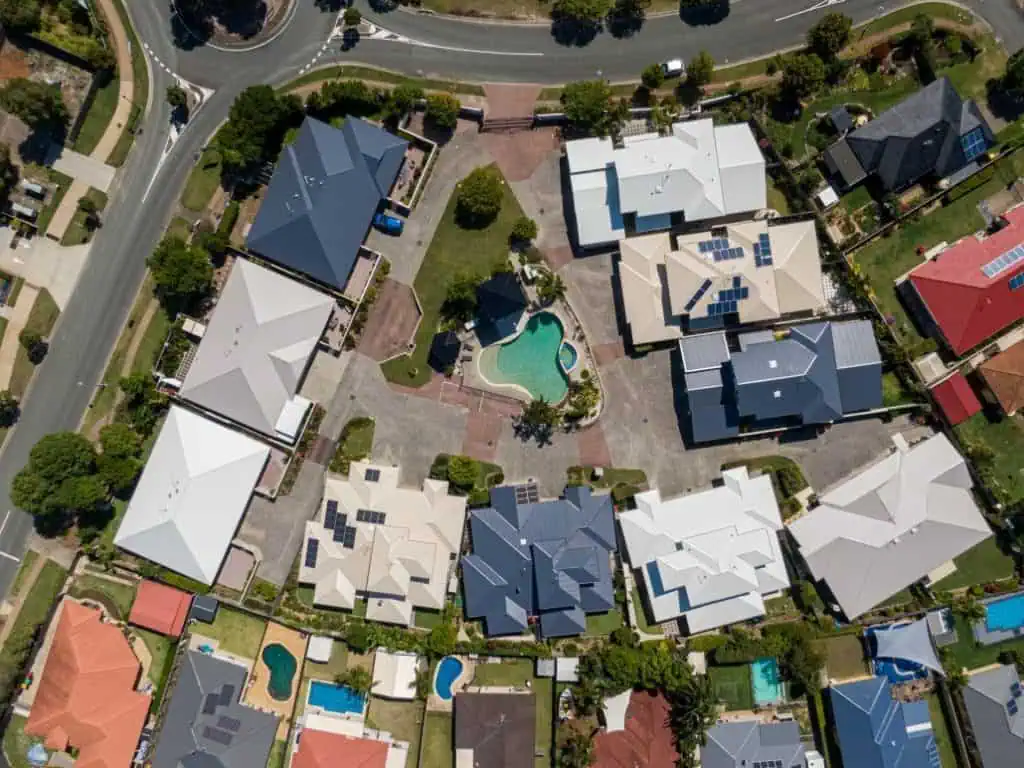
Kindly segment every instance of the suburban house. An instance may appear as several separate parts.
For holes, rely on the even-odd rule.
[[[389,745],[385,742],[366,739],[306,727],[302,729],[298,747],[291,759],[290,768],[330,768],[341,765],[351,768],[387,768]]]
[[[208,585],[215,580],[240,522],[269,457],[269,447],[253,439],[178,406],[171,406],[114,539],[115,546]]]
[[[1024,751],[1024,692],[1015,666],[1004,664],[970,674],[966,685],[961,689],[977,751],[980,755],[982,768],[1000,768],[1018,763]]]
[[[630,234],[666,230],[679,223],[718,219],[766,208],[765,162],[747,123],[716,126],[710,118],[675,123],[667,137],[654,133],[625,137],[620,148],[609,138],[589,138],[565,142],[578,246],[585,248],[613,243]]]
[[[182,633],[191,607],[193,595],[184,591],[146,579],[139,583],[130,611],[129,623],[177,639]]]
[[[586,631],[586,614],[607,612],[615,607],[610,557],[617,547],[611,495],[595,496],[587,487],[568,487],[561,499],[540,501],[536,485],[495,487],[490,494],[491,507],[470,511],[472,552],[460,560],[467,617],[483,619],[487,636],[522,634],[536,621],[542,638],[577,635]]]
[[[778,536],[783,527],[770,475],[750,477],[746,467],[738,467],[722,473],[722,485],[697,493],[663,501],[657,488],[635,495],[636,508],[618,515],[630,567],[641,572],[654,622],[659,623],[682,617],[690,635],[765,615],[764,597],[774,595],[790,586]]]
[[[936,768],[940,764],[927,701],[901,702],[893,698],[888,680],[884,676],[830,686],[830,701],[843,764],[860,768]]]
[[[528,305],[528,300],[516,274],[511,272],[499,272],[479,285],[476,290],[478,310],[476,325],[476,331],[481,340],[485,344],[500,340],[514,333]]]
[[[448,494],[448,483],[427,478],[420,489],[399,487],[400,468],[353,461],[347,477],[331,474],[326,475],[324,495],[317,516],[306,524],[306,535],[300,558],[299,583],[314,585],[313,601],[316,605],[352,610],[358,599],[366,599],[368,620],[410,626],[415,608],[440,611],[444,606],[454,563],[461,545],[465,523],[466,498]]]
[[[1009,417],[1024,409],[1024,341],[1020,341],[982,363],[979,369],[982,378],[1002,410]],[[1020,297],[1024,302],[1024,294]]]
[[[982,410],[982,405],[967,379],[958,371],[934,386],[930,387],[930,391],[940,410],[950,424],[954,426],[961,423]]]
[[[152,768],[179,768],[185,766],[228,768],[249,768],[266,765],[277,731],[278,721],[275,715],[241,704],[240,699],[245,689],[248,671],[245,666],[189,649],[183,656],[174,686],[169,695],[155,749],[151,754]]]
[[[294,142],[284,148],[257,215],[247,235],[247,247],[262,257],[338,290],[345,288],[373,219],[382,201],[387,198],[403,164],[407,142],[364,120],[350,115],[339,129],[312,118],[305,119]]]
[[[329,296],[244,259],[237,259],[234,265],[180,389],[180,397],[250,429],[289,444],[297,440],[312,404],[297,393],[335,303]]]
[[[680,346],[688,414],[689,439],[695,443],[729,439],[746,432],[814,424],[827,424],[854,413],[882,407],[881,358],[870,320],[804,323],[780,329],[744,332],[735,337],[735,350],[724,331],[682,337]]]
[[[987,236],[970,235],[941,251],[914,269],[898,287],[911,306],[926,334],[937,338],[958,356],[982,344],[990,338],[1024,318],[1024,205],[1004,214],[1008,225]]]
[[[789,530],[816,581],[824,582],[847,618],[851,620],[924,577],[934,581],[953,571],[950,561],[993,534],[971,495],[972,480],[966,463],[944,434],[939,433],[910,447],[901,435],[893,437],[897,448],[890,455],[819,495],[819,506],[789,524]]]
[[[745,323],[777,320],[781,317],[821,312],[826,306],[814,220],[769,226],[767,219],[728,224],[716,230],[680,235],[661,233],[626,239],[621,242],[618,274],[625,314],[634,347],[677,339],[687,330],[703,329]]]
[[[113,767],[130,765],[147,718],[151,701],[150,696],[136,691],[141,671],[141,665],[120,627],[103,621],[99,610],[86,607],[66,597],[59,606],[55,628],[49,649],[24,729],[26,736],[42,738],[45,749],[63,753],[74,750],[77,758],[74,763],[81,766]]]
[[[976,104],[972,100],[963,101],[947,77],[941,77],[864,125],[848,133],[824,152],[825,164],[841,190],[849,189],[873,176],[885,192],[897,192],[927,177],[941,179],[956,173],[981,157],[995,142],[995,137]]]
[[[773,723],[761,723],[757,720],[741,720],[732,722],[719,723],[708,730],[706,744],[700,748],[700,763],[703,768],[749,768],[753,766],[781,766],[785,768],[824,768],[824,763],[815,751],[807,752],[801,740],[799,728],[797,722]]]
[[[624,707],[609,707],[607,698],[604,707],[605,727],[593,736],[593,756],[589,768],[653,768],[676,765],[679,758],[676,746],[676,738],[670,726],[670,705],[663,694],[628,690],[613,698],[622,700]],[[615,710],[615,714],[609,714],[610,709]]]
[[[536,720],[536,702],[534,693],[459,693],[454,698],[454,745],[456,766],[486,766],[490,768],[533,768]]]

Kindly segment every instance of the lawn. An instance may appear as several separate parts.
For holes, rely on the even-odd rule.
[[[111,120],[117,105],[119,93],[119,78],[113,74],[106,83],[95,91],[93,99],[83,120],[73,146],[74,151],[87,155],[91,154],[98,144]]]
[[[84,574],[75,578],[70,592],[77,596],[82,595],[87,596],[91,593],[98,593],[108,598],[117,609],[122,620],[126,620],[130,612],[135,596],[136,590],[134,586],[112,581],[102,577],[88,574]]]
[[[307,661],[303,670],[304,676],[307,678],[334,682],[336,678],[347,670],[348,654],[347,648],[341,641],[335,641],[333,645],[330,660],[326,663]]]
[[[617,608],[602,614],[588,614],[586,617],[586,629],[585,636],[592,637],[605,637],[611,634],[611,632],[623,625],[623,618],[621,613]]]
[[[869,673],[861,641],[857,635],[841,635],[823,639],[818,642],[826,654],[826,666],[828,677],[839,680],[844,680],[863,676]]]
[[[442,612],[437,611],[427,610],[423,609],[414,609],[413,616],[415,626],[422,629],[431,629],[441,624],[443,620]]]
[[[1013,575],[1014,569],[1013,559],[999,550],[995,536],[980,543],[953,560],[958,568],[956,572],[933,585],[934,591],[946,591],[1000,580]]]
[[[335,454],[330,465],[330,471],[347,474],[351,461],[361,461],[370,457],[372,448],[375,428],[375,423],[372,418],[364,417],[359,417],[349,421],[343,428]]]
[[[533,680],[533,663],[528,659],[504,660],[500,663],[478,663],[475,667],[474,676],[472,684],[476,686],[513,686],[524,687],[526,683]]]
[[[209,148],[203,152],[202,156],[191,172],[189,176],[180,201],[184,207],[195,212],[204,211],[220,184],[222,169],[221,155],[217,149]]]
[[[409,754],[411,764],[415,765],[419,750],[420,736],[425,707],[421,701],[390,701],[371,696],[366,718],[367,725],[372,728],[389,732],[395,740],[409,742]]]
[[[882,393],[883,405],[887,407],[892,407],[917,402],[917,399],[913,395],[903,384],[902,380],[895,372],[889,371],[882,374]]]
[[[82,210],[77,209],[61,241],[61,246],[72,246],[86,243],[92,238],[93,230],[88,227],[86,222],[87,216]],[[93,201],[100,213],[107,206],[108,198],[104,192],[94,188],[90,188],[85,197]]]
[[[717,700],[725,704],[727,710],[751,710],[754,705],[751,672],[751,667],[747,664],[740,665],[716,666],[708,666],[708,673]]]
[[[27,550],[24,556],[10,588],[9,593],[9,597],[13,597],[17,595],[24,584],[24,582],[39,556],[38,553],[32,550]]]
[[[644,600],[641,594],[639,586],[634,585],[632,592],[635,613],[638,625],[637,629],[645,633],[652,634],[661,634],[660,630],[657,625],[649,622]]]
[[[23,732],[28,718],[13,714],[3,735],[3,751],[9,762],[11,768],[32,768],[32,764],[25,757],[29,749],[36,743],[42,740],[38,738],[29,736]]]
[[[167,235],[186,240],[191,236],[192,230],[192,224],[187,220],[181,217],[176,217],[171,220],[166,231]]]
[[[941,2],[929,2],[915,5],[898,10],[853,29],[853,38],[858,39],[862,37],[879,33],[905,23],[911,23],[918,14],[925,14],[934,19],[943,19],[967,25],[973,22],[974,18],[969,12],[947,3]]]
[[[367,66],[340,65],[312,71],[278,88],[279,91],[291,91],[301,86],[339,78],[353,78],[377,83],[417,85],[424,89],[483,96],[484,92],[482,86],[454,81],[409,77],[403,74]]]
[[[50,609],[61,589],[67,576],[66,570],[56,562],[47,561],[26,596],[18,613],[8,638],[14,637],[22,631],[32,631],[44,622]],[[3,655],[7,656],[7,650],[5,646]]]
[[[964,617],[954,615],[954,621],[958,639],[956,643],[948,647],[953,656],[962,667],[970,670],[996,663],[1001,652],[1008,650],[1015,650],[1024,655],[1024,638],[1018,638],[1005,642],[992,645],[983,645],[977,644],[973,636],[971,624]]]
[[[133,86],[133,104],[130,117],[117,144],[107,159],[107,163],[116,167],[123,165],[134,141],[133,131],[148,101],[149,84],[147,67],[144,53],[122,0],[113,0],[116,10],[130,42]]]
[[[60,313],[59,309],[50,294],[45,288],[41,288],[34,304],[26,320],[25,329],[37,332],[44,339],[49,337]],[[19,344],[11,375],[9,389],[16,397],[21,398],[26,392],[36,367],[29,358],[27,351]]]
[[[775,210],[780,214],[784,216],[790,213],[790,207],[787,199],[781,190],[777,188],[774,184],[769,181],[767,187],[767,203],[768,207]]]
[[[426,715],[426,723],[424,729],[424,738],[423,751],[419,765],[423,768],[451,768],[453,761],[453,718],[451,714],[444,712],[431,712]]]
[[[535,755],[535,768],[546,768],[554,763],[551,759],[554,706],[553,679],[548,678],[536,678],[533,683],[533,690],[536,697],[535,704]]]
[[[1024,429],[1021,425],[1021,416],[1007,417],[995,422],[990,422],[984,413],[979,413],[954,428],[961,442],[966,445],[973,443],[987,446],[992,452],[991,460],[982,463],[977,462],[986,487],[1004,504],[1008,505],[1024,498]]]
[[[927,699],[932,727],[932,731],[939,753],[941,765],[956,768],[959,764],[953,746],[951,737],[939,694],[933,691],[927,695]]]
[[[214,624],[197,623],[193,625],[193,633],[217,639],[220,649],[249,659],[255,659],[260,647],[265,629],[265,622],[249,615],[222,605],[219,609]]]
[[[457,192],[453,194],[439,223],[414,283],[414,287],[421,305],[423,313],[415,338],[416,349],[410,355],[396,358],[381,365],[385,377],[390,381],[409,386],[422,386],[431,379],[431,369],[427,363],[430,342],[440,325],[440,311],[451,281],[459,273],[470,273],[485,277],[507,264],[512,224],[524,213],[507,182],[503,188],[505,193],[500,213],[490,225],[481,229],[465,229],[457,225],[455,218]]]
[[[288,754],[288,742],[283,740],[277,740],[273,745],[268,760],[266,768],[284,768]]]
[[[135,356],[131,363],[131,372],[151,372],[155,366],[171,328],[172,320],[161,306],[152,316],[138,345]]]
[[[152,658],[149,676],[154,685],[151,709],[155,711],[158,709],[168,677],[170,673],[176,647],[176,643],[173,639],[157,633],[135,627],[132,631],[138,635],[146,646]]]

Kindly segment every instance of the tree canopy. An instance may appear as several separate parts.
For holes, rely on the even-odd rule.
[[[258,85],[247,88],[241,92],[232,105],[227,122],[216,135],[213,143],[221,154],[224,168],[232,172],[244,172],[266,161],[273,160],[279,150],[287,129],[302,118],[302,104],[295,95],[278,95],[270,85]]]
[[[165,306],[173,310],[182,309],[208,293],[212,285],[213,267],[207,252],[201,248],[187,244],[184,239],[177,236],[168,235],[163,238],[147,262],[155,284],[155,292]]]
[[[492,223],[500,212],[504,196],[504,182],[499,170],[493,166],[475,168],[457,187],[456,216],[460,225],[469,228],[483,228]]]
[[[552,5],[552,17],[558,20],[571,21],[580,24],[598,26],[608,14],[613,6],[611,0],[556,0]]]
[[[828,12],[820,21],[810,28],[807,34],[808,47],[823,60],[830,60],[835,58],[849,40],[852,23],[852,18],[838,12]]]
[[[696,87],[702,87],[710,83],[714,74],[715,64],[714,59],[707,51],[701,50],[690,61],[687,65],[687,78],[690,84]]]
[[[589,134],[606,135],[614,131],[625,117],[627,108],[622,102],[614,102],[611,88],[608,83],[602,80],[571,82],[564,87],[561,97],[561,101],[566,116],[576,131]]]
[[[0,0],[0,22],[7,32],[24,33],[32,32],[39,28],[41,21],[41,7],[38,0]]]
[[[448,478],[452,485],[458,488],[465,490],[471,489],[475,484],[477,480],[479,472],[479,467],[476,461],[470,457],[459,455],[454,455],[449,458],[447,469]]]
[[[664,69],[660,63],[652,63],[643,69],[641,73],[641,80],[644,86],[652,90],[659,88],[664,83],[665,79]]]
[[[448,130],[456,127],[461,106],[459,100],[450,94],[446,93],[436,93],[428,95],[425,115],[427,121],[440,128]]]
[[[90,513],[107,498],[107,491],[101,480],[95,477],[97,454],[91,442],[82,435],[72,432],[63,432],[46,435],[31,450],[28,464],[14,477],[10,491],[13,503],[33,516],[40,530],[51,535],[61,532],[75,516]]]
[[[1006,65],[1006,70],[1002,80],[1004,87],[1012,91],[1019,91],[1024,90],[1024,49],[1021,49],[1010,56]]]
[[[68,124],[69,116],[59,86],[30,80],[26,78],[15,78],[8,81],[0,90],[0,107],[18,117],[32,129],[47,127],[62,128]]]
[[[782,89],[792,97],[799,99],[810,95],[817,91],[824,84],[826,73],[825,67],[821,58],[815,54],[796,54],[785,57],[782,69]]]

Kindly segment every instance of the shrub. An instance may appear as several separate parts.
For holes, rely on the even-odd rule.
[[[641,74],[641,78],[643,85],[649,89],[654,90],[658,89],[665,82],[665,73],[660,63],[654,63],[644,68]]]
[[[458,186],[456,205],[456,216],[459,224],[466,228],[484,228],[493,222],[500,212],[504,194],[504,182],[498,169],[492,166],[474,169]]]
[[[531,218],[524,215],[517,218],[513,225],[511,235],[512,240],[519,243],[526,244],[532,241],[537,237],[538,231],[537,223]]]

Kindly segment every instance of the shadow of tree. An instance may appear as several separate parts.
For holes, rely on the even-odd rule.
[[[681,0],[679,14],[680,19],[685,23],[691,26],[703,26],[716,24],[724,20],[730,14],[730,0]]]
[[[1024,94],[1012,91],[1005,88],[1001,79],[993,78],[986,82],[986,102],[993,115],[1008,122],[1013,122],[1024,114]]]
[[[640,31],[646,19],[643,10],[626,9],[616,6],[607,18],[606,25],[611,35],[618,39],[628,39]]]
[[[594,40],[603,29],[603,24],[599,22],[590,22],[567,18],[557,18],[552,21],[551,30],[551,35],[558,44],[565,46],[584,47]]]

